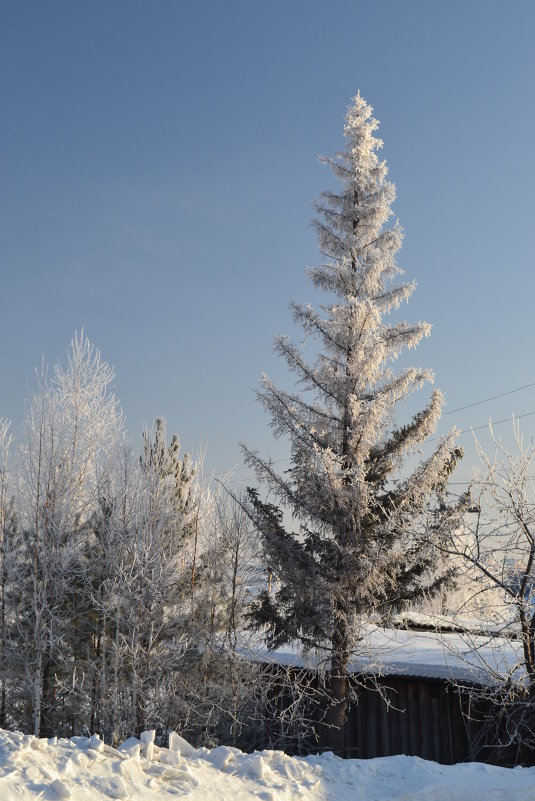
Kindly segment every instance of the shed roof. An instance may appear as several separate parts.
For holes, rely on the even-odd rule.
[[[519,680],[522,676],[520,643],[503,638],[455,632],[440,633],[402,629],[385,629],[367,624],[363,638],[350,661],[350,671],[357,673],[368,673],[384,676],[407,676],[463,682],[493,684],[501,682],[504,676],[513,675]],[[264,647],[250,652],[254,659],[290,666],[316,669],[325,663],[325,656],[315,652],[304,652],[296,645],[283,647],[271,652]]]

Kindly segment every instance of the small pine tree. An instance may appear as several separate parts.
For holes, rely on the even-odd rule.
[[[449,568],[437,566],[434,543],[452,524],[452,510],[436,507],[432,526],[424,525],[423,515],[462,454],[454,443],[454,432],[439,442],[435,452],[411,471],[400,471],[407,458],[436,428],[443,402],[442,393],[435,389],[427,406],[403,426],[396,423],[397,406],[415,390],[434,379],[430,370],[410,367],[394,372],[392,365],[403,348],[414,348],[431,331],[428,323],[386,323],[383,318],[411,296],[416,284],[394,282],[402,272],[395,259],[403,238],[399,225],[387,226],[396,187],[386,180],[387,166],[375,153],[383,143],[374,135],[378,126],[370,106],[358,95],[346,115],[346,148],[333,159],[324,159],[342,184],[340,191],[321,194],[315,226],[324,263],[310,271],[313,283],[332,297],[319,313],[309,305],[291,304],[296,321],[321,344],[312,363],[287,337],[276,337],[276,349],[297,376],[303,392],[286,392],[263,375],[258,396],[270,416],[276,436],[289,436],[291,447],[291,468],[281,476],[270,461],[244,446],[247,463],[300,524],[298,531],[287,531],[280,506],[262,501],[257,491],[249,489],[250,513],[262,534],[268,565],[278,581],[278,591],[260,595],[253,612],[257,623],[266,627],[271,648],[296,639],[308,646],[327,646],[330,658],[330,706],[326,716],[333,750],[343,754],[347,699],[347,665],[359,633],[359,621],[375,612],[385,615],[404,601],[436,592],[450,576]]]

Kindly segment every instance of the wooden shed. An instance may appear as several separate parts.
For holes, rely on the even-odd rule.
[[[486,687],[484,674],[475,666],[448,653],[443,636],[459,639],[459,635],[438,635],[433,632],[410,632],[384,631],[381,636],[389,644],[380,660],[370,660],[369,656],[354,660],[352,664],[351,693],[353,700],[349,709],[346,733],[346,756],[358,758],[370,758],[401,754],[417,756],[445,764],[477,760],[510,765],[510,758],[488,741],[486,730],[490,710],[482,700],[474,701],[479,689]],[[274,701],[267,719],[263,746],[268,747],[281,747],[292,753],[308,753],[326,750],[327,740],[319,709],[314,708],[314,692],[321,692],[324,676],[311,660],[299,660],[298,653],[290,649],[269,654],[269,663],[275,675],[279,671],[281,676],[280,691],[273,694]],[[298,715],[292,724],[287,713],[296,702],[296,694],[291,689],[304,681],[310,689],[308,707],[303,714],[306,725],[301,724]]]
[[[358,700],[350,707],[346,744],[348,757],[368,758],[401,754],[412,755],[446,764],[452,764],[474,758],[472,743],[475,734],[473,725],[463,713],[470,700],[465,690],[459,690],[446,680],[423,676],[381,676],[366,688],[365,677],[359,677],[361,682],[354,690]]]

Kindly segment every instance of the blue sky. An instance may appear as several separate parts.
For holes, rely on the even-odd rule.
[[[374,107],[390,172],[399,192],[394,210],[407,234],[399,262],[419,285],[403,316],[433,322],[433,334],[410,360],[433,368],[451,409],[535,381],[532,353],[535,111],[533,102],[535,6],[532,2],[394,0],[307,2],[96,0],[89,2],[6,0],[0,6],[0,236],[2,259],[0,294],[0,414],[20,426],[34,366],[63,357],[73,333],[82,327],[116,369],[116,395],[121,399],[132,437],[161,414],[191,452],[206,446],[206,469],[219,471],[240,463],[240,439],[281,459],[286,446],[271,441],[268,422],[252,391],[262,370],[285,382],[286,370],[272,355],[272,335],[292,332],[288,302],[313,299],[305,268],[319,260],[310,220],[313,200],[333,182],[316,157],[340,149],[345,110],[357,89]],[[456,423],[460,429],[535,410],[534,388],[446,417],[440,430]],[[524,419],[523,429],[531,436],[535,415]],[[470,452],[459,476],[469,475]]]

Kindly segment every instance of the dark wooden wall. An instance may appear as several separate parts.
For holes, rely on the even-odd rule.
[[[412,677],[389,677],[378,680],[376,685],[360,686],[355,689],[358,701],[350,709],[346,741],[348,756],[363,758],[401,754],[412,755],[446,764],[464,761],[472,757],[469,724],[462,711],[463,696],[445,681]]]
[[[459,689],[446,680],[412,676],[360,677],[353,678],[351,690],[354,700],[349,711],[346,735],[346,756],[358,758],[370,758],[402,754],[415,756],[445,764],[474,760],[489,761],[499,764],[509,764],[501,758],[500,752],[488,748],[481,750],[486,710],[479,709],[477,715],[468,715],[470,700],[470,688]],[[284,668],[284,677],[277,690],[276,669],[272,664],[273,701],[265,711],[264,730],[260,735],[257,747],[280,748],[289,753],[300,754],[325,751],[327,747],[326,731],[321,721],[322,705],[317,693],[321,693],[321,679],[317,674]],[[293,691],[304,679],[309,687],[308,701],[299,700],[303,710],[302,719],[288,720],[287,711],[297,707],[296,701],[299,691]]]

